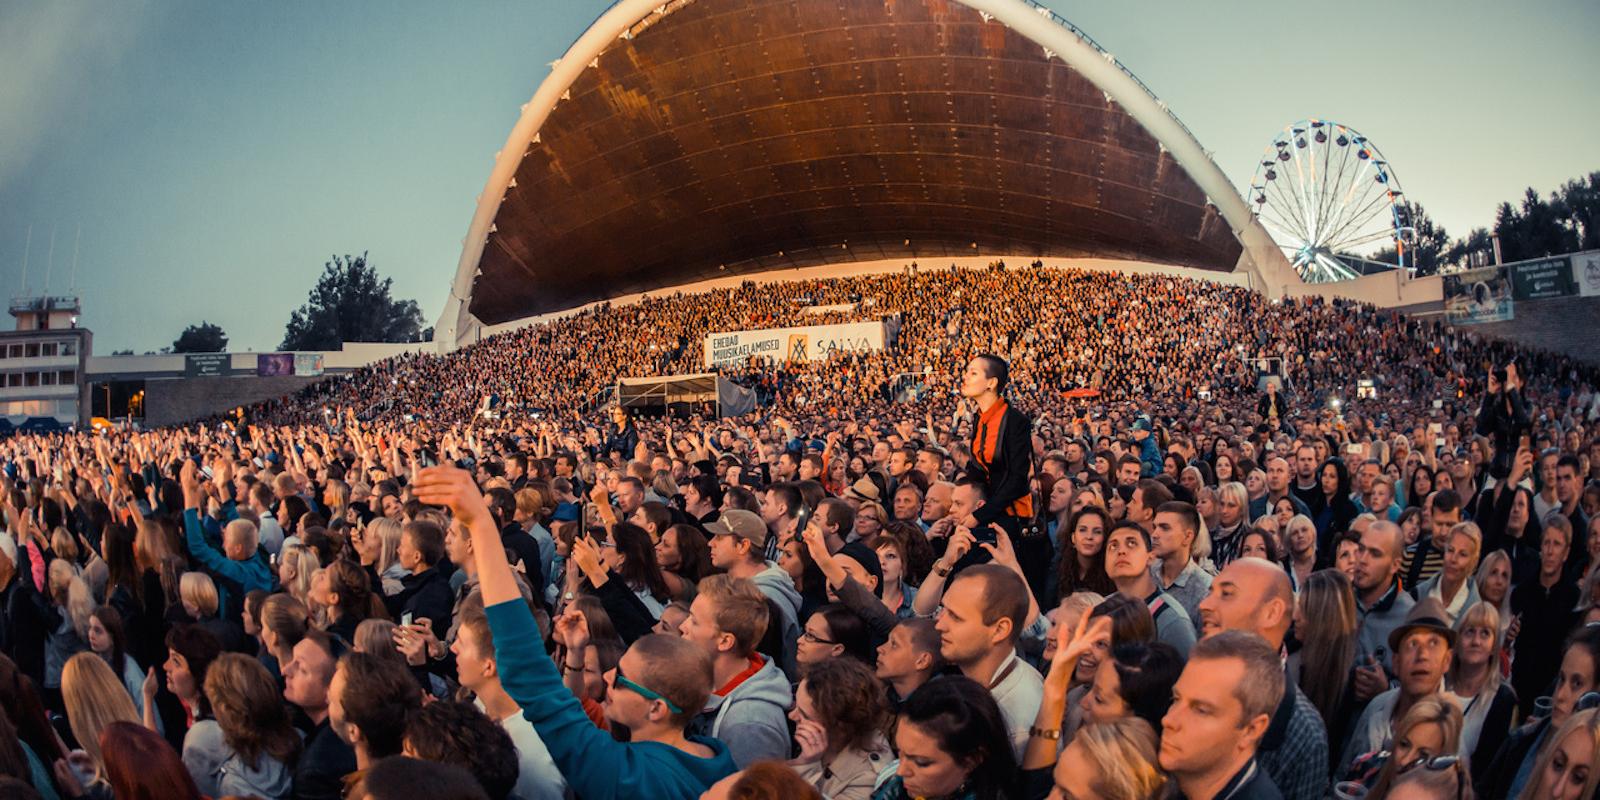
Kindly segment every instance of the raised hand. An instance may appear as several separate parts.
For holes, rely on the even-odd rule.
[[[558,641],[565,645],[569,653],[583,654],[589,643],[590,635],[586,615],[580,610],[570,607],[566,612],[560,615],[555,622],[555,631]]]
[[[450,466],[436,466],[420,470],[411,488],[419,502],[429,505],[440,505],[450,509],[454,518],[470,528],[475,522],[488,521],[492,527],[492,517],[485,501],[470,472]]]

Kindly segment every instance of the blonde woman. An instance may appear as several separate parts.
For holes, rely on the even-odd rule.
[[[1500,633],[1503,643],[1512,618],[1510,602],[1513,564],[1507,552],[1499,548],[1485,555],[1480,562],[1474,582],[1480,600],[1494,606],[1499,613]]]
[[[1435,540],[1442,541],[1444,548],[1444,561],[1440,571],[1417,586],[1413,594],[1418,600],[1430,597],[1438,599],[1445,608],[1449,621],[1453,623],[1465,609],[1479,601],[1477,587],[1473,577],[1477,570],[1482,541],[1481,529],[1473,522],[1462,522],[1451,527],[1446,536]]]
[[[1457,643],[1453,649],[1451,665],[1445,677],[1445,690],[1456,697],[1464,712],[1461,752],[1471,755],[1473,763],[1488,765],[1508,735],[1517,704],[1517,694],[1502,677],[1499,667],[1499,655],[1502,637],[1498,611],[1492,604],[1479,601],[1462,612],[1456,623]]]
[[[302,746],[275,683],[264,666],[254,659],[237,653],[223,653],[206,672],[204,688],[216,718],[197,722],[185,736],[182,759],[203,795],[218,797],[231,795],[252,796],[274,800],[289,796],[292,784],[292,765]]]
[[[285,546],[281,552],[278,567],[279,580],[284,590],[309,608],[311,604],[309,598],[310,587],[313,574],[320,566],[318,559],[310,549],[302,545],[296,544]]]
[[[50,562],[47,572],[47,582],[51,613],[44,616],[48,632],[45,645],[45,689],[50,690],[60,689],[62,681],[62,671],[67,660],[74,654],[86,650],[90,617],[95,607],[89,588],[74,566],[63,558]],[[24,586],[32,586],[25,581]]]
[[[1217,490],[1217,525],[1211,530],[1212,549],[1212,560],[1220,570],[1235,558],[1245,533],[1249,527],[1248,521],[1250,498],[1245,485],[1237,481],[1220,484]]]
[[[1343,780],[1359,782],[1368,787],[1367,797],[1382,798],[1397,777],[1421,761],[1444,755],[1456,755],[1460,750],[1463,723],[1461,710],[1453,699],[1440,693],[1420,698],[1395,725],[1390,749],[1372,752],[1358,758],[1352,763]]]
[[[1302,648],[1288,658],[1289,678],[1297,683],[1332,728],[1338,723],[1347,685],[1356,654],[1359,623],[1353,589],[1347,576],[1339,570],[1330,568],[1313,572],[1302,585],[1295,611],[1294,624]]]
[[[126,687],[101,657],[91,652],[82,652],[67,661],[62,674],[62,693],[70,728],[81,749],[70,755],[68,761],[80,783],[86,785],[105,782],[104,765],[99,745],[101,731],[114,722],[140,723],[139,714]]]
[[[1215,529],[1218,525],[1218,496],[1216,488],[1211,486],[1202,486],[1196,494],[1195,506],[1198,513],[1208,529]]]
[[[1315,569],[1317,560],[1317,534],[1315,522],[1309,517],[1303,514],[1296,514],[1289,519],[1282,538],[1286,546],[1284,561],[1294,590],[1298,592]]]
[[[364,539],[372,549],[373,556],[370,563],[363,557],[363,564],[378,575],[385,595],[392,596],[402,590],[402,579],[410,573],[400,563],[398,553],[404,527],[397,521],[386,518],[380,518],[368,523]]]
[[[1088,725],[1080,729],[1058,759],[1054,772],[1055,785],[1067,796],[1083,798],[1094,797],[1104,800],[1139,800],[1161,796],[1168,780],[1159,768],[1156,734],[1148,723],[1135,716],[1104,723]]]
[[[196,625],[214,635],[227,651],[244,652],[248,643],[243,628],[237,623],[219,617],[220,598],[215,583],[209,575],[201,572],[186,572],[180,579],[179,595],[183,610]]]
[[[1545,800],[1549,798],[1592,798],[1600,784],[1600,710],[1590,709],[1572,715],[1543,747],[1524,791],[1520,796],[1524,800]]]

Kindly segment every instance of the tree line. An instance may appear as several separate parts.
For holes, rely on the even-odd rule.
[[[1518,203],[1503,202],[1498,206],[1493,229],[1479,227],[1458,238],[1451,238],[1443,226],[1432,220],[1419,203],[1406,203],[1401,214],[1407,216],[1416,234],[1407,255],[1407,265],[1415,267],[1418,276],[1437,274],[1444,267],[1472,268],[1494,264],[1493,237],[1499,236],[1502,262],[1511,262],[1600,248],[1600,170],[1567,182],[1544,196],[1530,186]],[[1396,250],[1390,247],[1372,256],[1376,260],[1396,264]]]

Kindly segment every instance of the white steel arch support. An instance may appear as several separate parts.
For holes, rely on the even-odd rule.
[[[1111,56],[1045,8],[1026,0],[955,0],[979,12],[986,21],[995,21],[1036,43],[1086,77],[1142,125],[1206,193],[1244,248],[1236,268],[1249,272],[1254,288],[1276,298],[1302,281],[1229,180],[1190,133],[1167,108]],[[435,328],[435,341],[444,352],[475,341],[483,327],[470,312],[471,291],[492,224],[518,167],[546,119],[585,70],[639,22],[670,9],[665,0],[618,0],[571,45],[536,91],[502,148],[474,213],[446,304]]]

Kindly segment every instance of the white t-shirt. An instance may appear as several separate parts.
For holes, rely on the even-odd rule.
[[[509,734],[518,753],[519,773],[513,794],[517,800],[564,800],[567,784],[540,737],[530,722],[519,712],[500,720],[500,724]],[[478,708],[484,710],[483,704],[474,701]]]
[[[1013,654],[997,669],[990,691],[1002,713],[1017,757],[1019,761],[1027,746],[1030,729],[1037,717],[1038,710],[1043,698],[1043,681],[1038,671]]]

